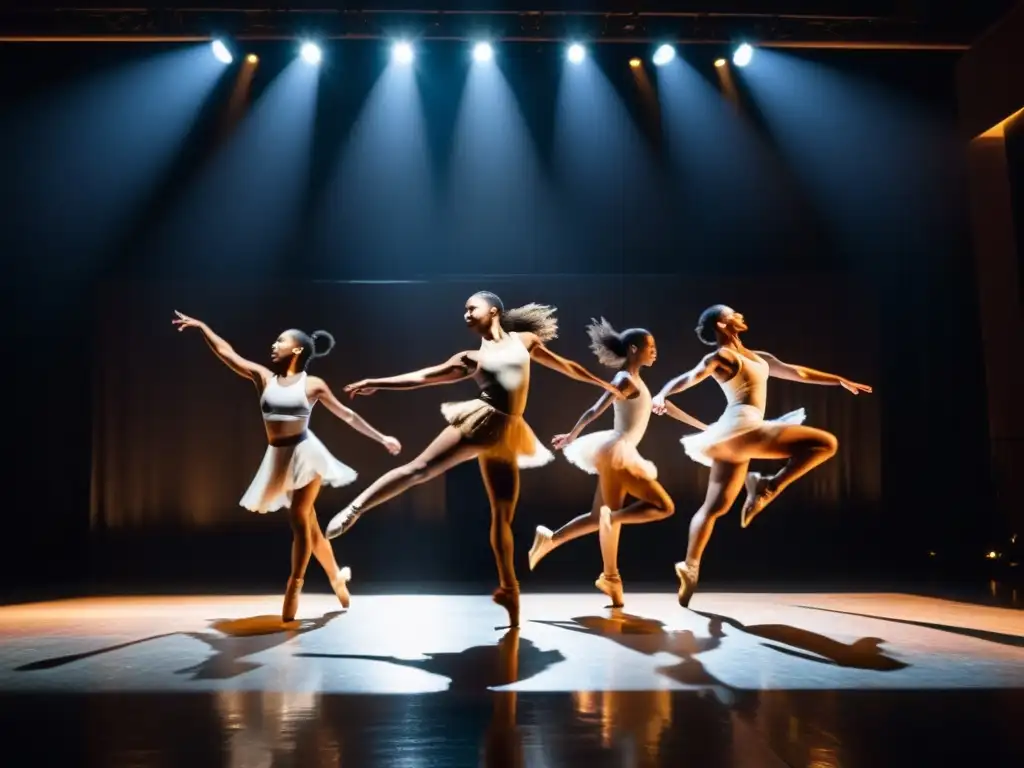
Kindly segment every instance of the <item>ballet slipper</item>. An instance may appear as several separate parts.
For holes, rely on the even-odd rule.
[[[520,612],[519,603],[519,592],[518,587],[509,588],[505,587],[499,587],[492,595],[492,601],[506,609],[509,617],[509,627],[516,629],[519,625]]]
[[[352,578],[350,567],[346,566],[339,569],[334,578],[330,582],[332,588],[339,600],[341,605],[345,609],[349,609],[351,597],[347,584]]]
[[[298,579],[290,578],[286,590],[282,612],[282,621],[287,624],[294,621],[297,611],[300,596],[304,583],[304,579]]]
[[[549,529],[543,526],[537,526],[534,541],[529,552],[529,566],[531,571],[535,569],[536,565],[553,549],[554,545],[552,540],[553,532]]]

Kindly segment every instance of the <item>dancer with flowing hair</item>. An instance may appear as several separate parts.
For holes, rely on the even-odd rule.
[[[284,623],[294,620],[310,557],[314,556],[323,568],[338,599],[346,609],[350,603],[348,581],[352,578],[349,567],[339,568],[330,545],[321,530],[315,514],[314,503],[322,485],[337,487],[351,484],[358,476],[354,470],[337,460],[307,426],[314,405],[320,401],[333,414],[356,430],[380,443],[394,456],[402,450],[399,441],[376,430],[355,412],[341,403],[321,378],[308,376],[306,371],[312,359],[326,355],[335,346],[334,338],[324,330],[308,334],[295,328],[281,333],[271,347],[271,368],[243,358],[205,323],[176,311],[172,322],[178,329],[197,328],[215,355],[236,373],[253,381],[260,395],[260,403],[269,444],[255,477],[239,503],[252,512],[265,513],[288,507],[293,534],[291,569],[282,610]]]
[[[676,564],[676,573],[680,583],[678,597],[680,604],[687,607],[698,582],[701,557],[713,531],[715,520],[727,512],[744,486],[747,494],[741,513],[741,525],[744,529],[789,485],[836,454],[838,442],[832,433],[802,425],[806,415],[802,408],[770,421],[764,419],[769,376],[803,383],[842,387],[854,395],[873,392],[871,387],[802,366],[785,363],[767,352],[747,350],[739,336],[749,329],[742,314],[724,305],[715,305],[702,312],[695,332],[703,343],[717,348],[691,370],[669,381],[653,400],[652,411],[662,416],[670,410],[666,398],[690,388],[710,377],[716,380],[727,398],[727,407],[720,418],[703,432],[681,438],[686,453],[694,460],[712,469],[704,503],[691,520],[686,560]],[[787,459],[781,471],[769,476],[747,471],[751,459]]]
[[[529,556],[531,571],[549,553],[566,542],[599,530],[603,569],[595,583],[595,587],[610,598],[614,607],[623,606],[623,587],[617,564],[619,533],[622,524],[641,524],[664,519],[674,514],[674,503],[657,479],[657,470],[654,464],[641,456],[637,448],[646,431],[651,412],[652,400],[650,392],[640,375],[641,368],[649,367],[658,359],[654,336],[643,328],[633,328],[618,332],[603,318],[592,322],[587,328],[591,348],[601,364],[618,371],[610,383],[621,393],[618,400],[606,392],[581,416],[570,433],[554,436],[553,443],[573,465],[589,473],[598,475],[598,486],[591,511],[576,517],[554,532],[544,526],[538,526]],[[581,432],[604,413],[611,404],[614,409],[614,428],[581,436]],[[699,429],[707,428],[704,424],[670,404],[667,412],[674,417]],[[637,500],[625,507],[628,496]]]
[[[507,610],[511,627],[519,624],[519,587],[514,570],[512,524],[519,493],[519,469],[540,466],[552,460],[553,456],[539,441],[523,417],[529,391],[531,359],[566,376],[604,388],[618,396],[618,390],[586,370],[582,365],[558,356],[544,345],[558,335],[554,308],[536,303],[508,310],[494,293],[480,292],[470,297],[465,306],[464,323],[482,338],[479,349],[460,352],[442,364],[389,378],[365,379],[346,386],[345,391],[354,397],[386,389],[410,389],[451,383],[473,377],[481,389],[477,399],[442,405],[442,413],[449,424],[416,459],[381,476],[328,523],[327,535],[330,539],[347,532],[364,512],[470,459],[477,458],[491,505],[491,542],[500,581],[492,599]]]

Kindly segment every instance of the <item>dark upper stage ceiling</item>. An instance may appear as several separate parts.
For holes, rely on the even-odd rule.
[[[202,39],[216,33],[251,39],[291,38],[314,29],[320,38],[385,38],[398,29],[421,39],[462,39],[486,29],[493,40],[558,40],[573,36],[600,42],[673,40],[694,43],[727,43],[742,39],[763,45],[825,47],[965,47],[1014,5],[1014,0],[771,0],[739,0],[691,2],[593,0],[589,2],[508,0],[417,3],[413,0],[364,0],[351,4],[310,0],[289,4],[267,0],[193,0],[185,3],[149,2],[142,0],[68,0],[58,3],[36,0],[12,0],[0,7],[0,39]]]

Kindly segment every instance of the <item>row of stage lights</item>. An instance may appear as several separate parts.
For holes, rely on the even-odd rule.
[[[416,56],[411,42],[399,41],[392,45],[392,57],[395,62],[406,65],[411,64]],[[322,60],[322,50],[315,43],[307,41],[301,44],[299,54],[304,61],[311,65],[318,65]],[[664,44],[657,48],[652,57],[652,63],[658,66],[663,66],[671,62],[676,56],[675,46]],[[746,42],[736,48],[731,59],[735,66],[744,67],[751,62],[753,55],[753,47]],[[474,45],[472,53],[476,62],[487,62],[493,59],[494,53],[492,46],[486,42],[479,42]],[[222,40],[218,39],[212,42],[213,52],[217,59],[226,64],[231,64],[234,58],[227,45]],[[586,59],[586,48],[577,42],[567,47],[566,56],[570,63],[579,64]],[[629,63],[632,68],[639,68],[642,64],[641,59],[635,57],[630,59]],[[258,60],[255,54],[249,53],[246,58],[249,63],[255,64]],[[716,67],[723,67],[727,63],[725,59],[719,58],[714,62]]]

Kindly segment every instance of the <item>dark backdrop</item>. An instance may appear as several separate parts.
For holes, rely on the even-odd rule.
[[[933,561],[976,565],[990,534],[983,391],[963,197],[961,152],[953,138],[952,56],[843,53],[776,60],[774,102],[739,81],[742,110],[735,112],[719,97],[708,50],[680,75],[688,103],[661,92],[658,111],[638,96],[623,61],[637,52],[614,46],[591,52],[613,87],[584,91],[578,112],[558,100],[563,64],[557,47],[509,46],[500,55],[510,88],[457,131],[461,94],[472,85],[461,46],[434,46],[418,60],[415,85],[391,82],[391,98],[408,109],[392,123],[372,95],[385,61],[378,44],[354,43],[328,50],[307,146],[295,151],[296,134],[259,133],[296,103],[261,111],[292,50],[267,46],[253,88],[254,116],[225,138],[224,110],[234,78],[224,77],[172,142],[168,127],[189,102],[176,88],[184,75],[137,68],[159,48],[16,46],[0,50],[0,83],[8,96],[3,116],[3,304],[12,369],[7,379],[17,450],[4,467],[8,487],[16,490],[0,565],[10,586],[114,576],[136,583],[147,574],[208,576],[220,568],[243,582],[287,571],[284,520],[252,517],[234,506],[262,448],[252,388],[220,368],[199,341],[170,333],[171,308],[202,315],[249,354],[258,355],[286,325],[325,326],[359,350],[317,362],[332,383],[432,360],[465,343],[458,317],[466,293],[487,286],[514,302],[542,299],[562,307],[563,350],[587,361],[582,326],[591,314],[606,313],[614,323],[652,325],[665,354],[650,378],[656,385],[701,353],[690,331],[697,311],[715,300],[736,303],[751,317],[756,342],[785,357],[871,380],[877,395],[857,400],[837,390],[779,385],[771,390],[772,411],[804,403],[812,421],[838,432],[841,454],[743,536],[726,522],[708,560],[708,576],[821,579],[853,570],[860,577],[923,573]],[[345,552],[376,577],[489,580],[483,493],[472,465],[380,512]],[[657,421],[646,450],[662,467],[681,506],[676,520],[630,532],[623,555],[633,579],[663,577],[667,558],[677,556],[702,476],[678,448],[679,427]],[[593,480],[562,465],[528,472],[518,534],[524,550],[536,521],[554,524],[589,504]],[[436,407],[447,392],[376,396],[359,407],[416,451],[441,423]],[[539,371],[529,416],[542,436],[568,425],[594,393]],[[318,411],[313,427],[368,480],[390,464],[388,457]],[[598,563],[582,542],[536,577],[580,576],[580,562]],[[721,397],[710,385],[682,402],[707,419],[716,415]],[[393,132],[419,119],[421,156]],[[350,489],[324,494],[323,513],[346,501]],[[298,182],[286,173],[293,161],[309,166]],[[355,286],[353,280],[424,282]],[[367,119],[366,103],[378,104],[377,122]]]

